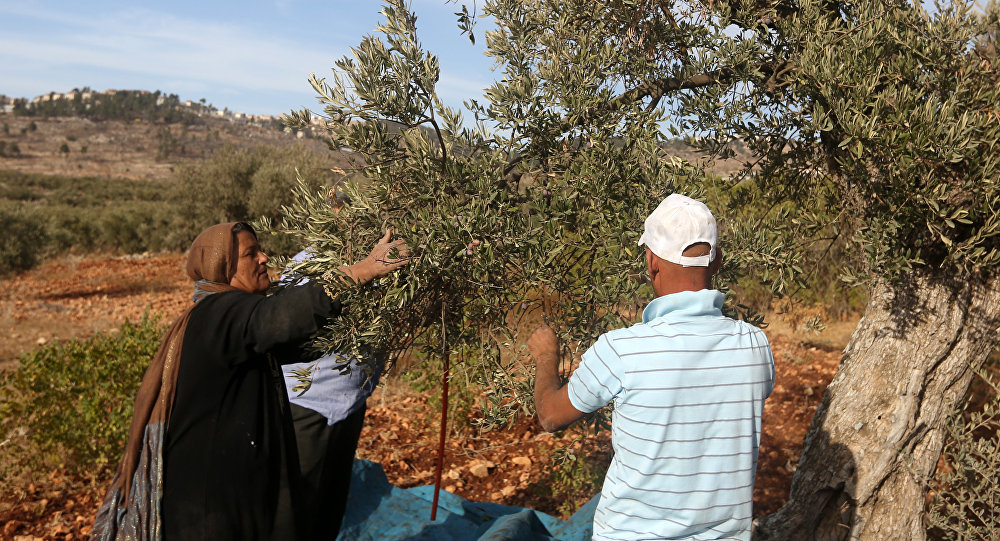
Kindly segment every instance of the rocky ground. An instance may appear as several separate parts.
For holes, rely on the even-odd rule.
[[[143,257],[109,258],[69,258],[45,264],[31,272],[7,278],[0,286],[0,331],[6,339],[0,342],[0,368],[15,369],[17,355],[47,341],[87,335],[116,328],[126,317],[137,321],[146,309],[161,313],[168,321],[189,302],[190,287],[183,276],[183,255],[172,254]],[[555,434],[544,434],[532,418],[521,418],[510,428],[481,433],[462,420],[451,419],[443,477],[444,488],[469,499],[532,507],[562,517],[586,501],[610,456],[609,434],[579,427]],[[755,492],[755,512],[759,515],[775,511],[784,503],[801,448],[801,442],[817,404],[837,368],[841,351],[856,321],[833,322],[821,334],[808,334],[797,329],[798,318],[775,312],[768,333],[774,347],[777,377],[776,387],[766,406],[759,469]],[[436,397],[415,391],[399,376],[389,378],[371,398],[358,456],[382,463],[391,482],[407,488],[433,482],[440,417]],[[15,494],[0,494],[0,539],[24,541],[41,539],[66,540],[87,538],[91,522],[109,479],[69,477],[56,471],[29,484]]]

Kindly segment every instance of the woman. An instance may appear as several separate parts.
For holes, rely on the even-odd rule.
[[[263,296],[270,285],[265,256],[250,225],[240,222],[210,226],[195,239],[188,256],[187,273],[195,282],[194,304],[170,327],[139,388],[126,452],[95,522],[93,539],[211,540],[299,539],[302,533],[296,530],[296,452],[280,370],[270,352],[302,342],[320,328],[326,318],[338,316],[341,306],[316,284],[287,288],[274,296]],[[401,241],[390,242],[391,232],[387,232],[367,258],[341,270],[359,286],[409,263],[407,246]],[[395,248],[403,257],[389,260],[386,256]]]

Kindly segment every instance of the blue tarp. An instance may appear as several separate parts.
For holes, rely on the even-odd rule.
[[[584,541],[592,538],[592,522],[598,496],[593,498],[566,521],[531,509],[490,503],[472,502],[442,490],[439,495],[437,518],[433,523],[429,520],[433,498],[433,486],[422,486],[409,489],[401,489],[390,484],[380,464],[363,460],[355,460],[347,508],[338,541],[368,540],[447,541],[500,541],[504,540],[545,541]]]

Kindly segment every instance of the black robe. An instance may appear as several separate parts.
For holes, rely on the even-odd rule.
[[[192,313],[184,336],[175,398],[165,438],[162,516],[165,541],[227,540],[293,540],[302,537],[296,530],[297,456],[282,374],[270,352],[299,344],[320,328],[326,318],[338,315],[341,307],[316,285],[288,288],[270,297],[234,291],[211,295],[201,300]],[[283,357],[295,361],[295,355]]]

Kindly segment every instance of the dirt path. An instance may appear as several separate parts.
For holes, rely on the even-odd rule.
[[[0,341],[0,369],[10,367],[20,354],[48,341],[86,336],[115,329],[127,318],[136,321],[148,309],[168,319],[180,314],[189,298],[185,293],[191,288],[184,274],[184,259],[182,255],[170,254],[145,257],[127,257],[92,259],[68,258],[47,263],[29,272],[7,278],[0,282],[0,328],[5,339]]]
[[[163,314],[164,322],[174,318],[189,301],[190,286],[183,273],[183,255],[173,254],[138,258],[67,259],[46,264],[33,271],[6,279],[0,286],[0,325],[6,339],[0,342],[0,367],[13,368],[18,352],[27,351],[44,341],[83,336],[115,328],[126,318],[137,320],[147,309]],[[591,497],[610,458],[609,433],[594,434],[586,427],[577,427],[554,435],[542,433],[534,419],[523,418],[507,429],[484,433],[457,422],[452,422],[444,471],[444,488],[469,499],[530,507],[563,517]],[[766,404],[760,461],[755,493],[755,515],[773,512],[784,503],[808,424],[824,390],[836,370],[843,346],[857,321],[838,322],[819,335],[803,335],[795,330],[792,318],[774,315],[768,333],[775,351],[777,379],[774,393]],[[414,392],[398,378],[390,378],[371,398],[358,456],[382,463],[391,482],[404,487],[432,484],[439,417],[432,396]],[[69,479],[57,473],[40,479],[17,494],[0,495],[0,539],[28,541],[38,539],[86,539],[94,513],[107,484],[108,479]]]

